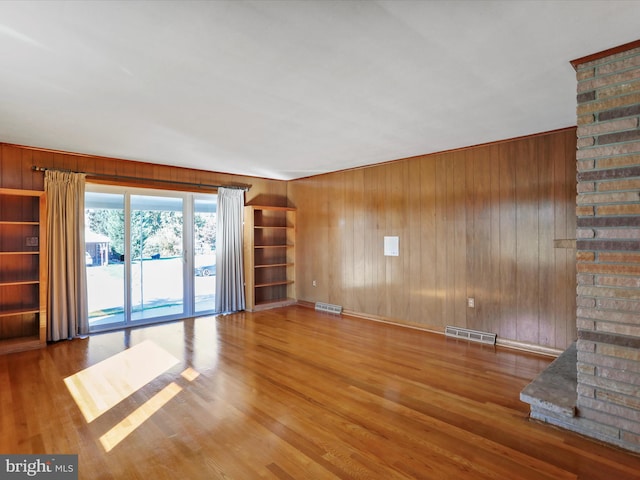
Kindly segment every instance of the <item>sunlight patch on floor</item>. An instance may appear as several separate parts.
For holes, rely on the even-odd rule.
[[[100,441],[106,452],[110,451],[160,409],[180,392],[182,388],[174,382],[172,382],[117,424],[106,433],[100,437]]]
[[[172,367],[179,363],[179,360],[151,341],[147,340],[64,379],[67,387],[88,423],[94,420],[104,413]]]

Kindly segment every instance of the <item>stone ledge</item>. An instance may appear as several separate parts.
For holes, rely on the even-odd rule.
[[[576,416],[577,393],[577,350],[575,342],[549,365],[541,374],[522,390],[520,394],[520,400],[530,405],[532,418],[536,418],[538,410],[546,418],[553,414],[563,418],[572,418]]]

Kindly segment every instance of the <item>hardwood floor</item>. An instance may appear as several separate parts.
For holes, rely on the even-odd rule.
[[[320,314],[301,306],[269,311],[203,318],[58,343],[41,350],[0,356],[0,453],[78,453],[81,479],[485,479],[637,479],[640,475],[640,457],[555,428],[527,420],[527,406],[518,400],[520,390],[550,362],[549,358],[459,341],[424,332],[352,318]]]

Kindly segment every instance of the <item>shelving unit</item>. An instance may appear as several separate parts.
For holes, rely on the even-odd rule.
[[[257,206],[246,206],[245,211],[245,222],[244,226],[246,305],[246,311],[254,311],[288,305],[296,303],[295,286],[295,208],[285,207]]]
[[[46,218],[45,214],[46,208],[44,192],[40,191],[0,188],[0,354],[42,347],[46,344]]]

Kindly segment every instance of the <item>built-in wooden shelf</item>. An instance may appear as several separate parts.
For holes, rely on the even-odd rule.
[[[46,203],[44,191],[0,188],[0,354],[42,347],[46,343]]]
[[[251,311],[277,307],[295,303],[295,217],[296,213],[295,208],[285,207],[255,206],[246,206],[245,211],[245,268],[246,310]]]

